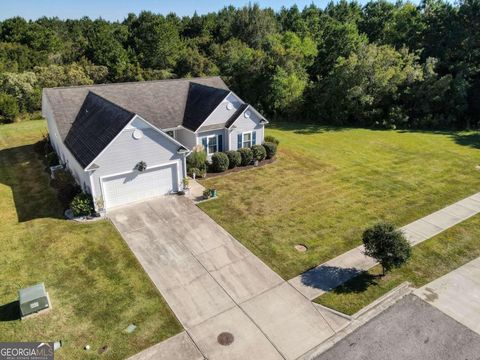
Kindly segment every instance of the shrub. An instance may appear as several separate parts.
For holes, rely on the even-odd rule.
[[[212,163],[211,166],[214,172],[222,172],[226,171],[229,167],[229,159],[225,153],[219,152],[217,152],[212,155],[211,160]]]
[[[266,135],[264,138],[264,142],[266,143],[268,142],[273,143],[278,146],[279,145],[279,141],[278,139],[271,135]]]
[[[261,161],[265,159],[266,157],[266,152],[265,148],[261,145],[257,144],[258,145],[253,145],[251,148],[253,155],[253,159],[256,160]]]
[[[365,249],[365,254],[374,258],[380,263],[383,269],[383,274],[395,267],[398,267],[405,263],[411,256],[411,246],[401,231],[396,229],[394,225],[386,222],[381,222],[365,230],[362,237]]]
[[[82,192],[74,197],[71,203],[70,202],[70,207],[75,217],[76,216],[86,216],[91,215],[94,209],[92,195],[88,194]]]
[[[230,150],[225,153],[227,156],[229,160],[229,169],[231,169],[241,165],[241,160],[242,160],[241,156],[239,152],[234,150]]]
[[[241,159],[241,166],[246,166],[252,163],[253,159],[253,153],[251,149],[249,148],[242,148],[237,151],[240,153]]]
[[[194,174],[197,176],[200,172],[201,171],[197,168],[192,167],[187,170],[187,174],[192,177],[193,177],[193,173]]]
[[[195,168],[201,170],[205,170],[206,168],[207,155],[205,151],[204,151],[202,146],[202,149],[198,148],[191,152],[187,158],[186,163],[187,161],[187,172],[189,172],[190,173],[192,168]]]
[[[202,169],[199,169],[199,173],[197,175],[201,178],[205,178],[207,173],[206,168]]]
[[[16,117],[19,113],[19,108],[18,103],[16,98],[6,93],[0,93],[0,121],[5,123],[9,123],[14,121]]]
[[[275,155],[277,150],[277,146],[275,143],[271,142],[266,142],[261,146],[263,146],[266,152],[266,158],[269,159],[273,158]]]
[[[59,159],[56,153],[54,152],[49,152],[46,156],[46,162],[49,167],[50,167],[54,166],[59,165]]]

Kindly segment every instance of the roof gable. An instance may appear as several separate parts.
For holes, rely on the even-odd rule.
[[[185,110],[183,121],[183,126],[195,132],[203,123],[206,119],[225,98],[230,92],[229,90],[208,86],[192,82],[190,85]]]
[[[89,91],[81,107],[64,140],[65,144],[83,168],[89,165],[100,153],[131,120],[135,114],[113,103],[94,93]]]

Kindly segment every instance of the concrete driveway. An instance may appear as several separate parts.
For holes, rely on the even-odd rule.
[[[187,198],[175,196],[166,197],[121,208],[107,214],[110,218],[204,356],[210,359],[295,359],[334,334],[342,322],[324,315],[307,299],[274,272],[198,208]],[[234,334],[234,341],[229,347],[218,344],[217,336],[224,331]]]
[[[480,335],[480,258],[474,260],[415,291],[415,294],[430,304]]]

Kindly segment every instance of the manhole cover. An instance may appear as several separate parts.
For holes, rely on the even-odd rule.
[[[297,251],[300,252],[306,252],[308,249],[306,245],[302,244],[298,244],[294,246]]]
[[[217,339],[218,343],[224,346],[227,346],[233,343],[234,339],[234,335],[228,332],[222,332],[222,333],[218,335]]]

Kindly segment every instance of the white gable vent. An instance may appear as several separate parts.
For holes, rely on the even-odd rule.
[[[143,131],[139,129],[135,129],[132,135],[134,139],[139,140],[137,139],[141,139],[143,136]]]
[[[232,110],[233,108],[233,104],[229,102],[227,102],[226,106],[227,110]]]
[[[246,111],[244,114],[245,118],[250,118],[251,114],[251,112],[250,111]]]

